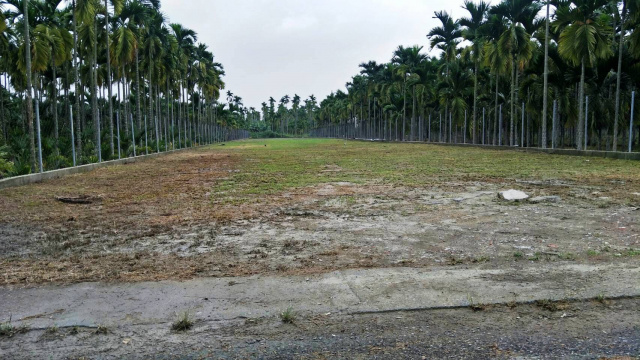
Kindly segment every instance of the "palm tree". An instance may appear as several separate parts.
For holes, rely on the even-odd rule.
[[[24,30],[23,34],[25,47],[24,55],[25,54],[26,89],[27,105],[27,119],[30,145],[31,167],[32,172],[36,171],[35,139],[33,123],[33,100],[32,75],[31,52],[29,17],[29,0],[23,0],[23,14]]]
[[[465,0],[463,8],[469,12],[469,17],[460,19],[460,25],[466,28],[462,32],[464,39],[473,43],[470,47],[474,64],[474,85],[472,125],[472,140],[473,144],[477,144],[477,135],[476,131],[477,125],[478,76],[479,66],[482,59],[482,52],[484,45],[484,34],[481,29],[485,24],[489,8],[489,4],[481,0],[478,4]]]
[[[578,108],[578,128],[576,141],[578,150],[582,149],[584,134],[584,125],[583,121],[585,85],[585,66],[593,67],[598,60],[605,59],[613,54],[608,40],[611,31],[602,12],[607,4],[608,0],[573,0],[573,7],[566,4],[557,9],[554,25],[557,29],[562,29],[558,49],[561,56],[568,61],[581,68]]]
[[[434,17],[441,21],[441,26],[432,29],[427,36],[430,41],[430,45],[433,49],[436,47],[442,51],[442,56],[445,66],[445,77],[448,76],[449,70],[449,65],[457,56],[457,46],[462,35],[462,31],[460,29],[460,24],[458,20],[454,20],[446,11],[434,12]],[[447,115],[449,103],[446,101],[445,108],[445,119]]]
[[[499,103],[499,91],[500,77],[508,71],[509,65],[509,54],[504,53],[499,46],[499,41],[506,28],[503,17],[496,14],[491,14],[488,19],[486,25],[483,29],[487,40],[485,44],[484,54],[485,64],[494,75],[495,81],[494,114],[494,120],[492,141],[493,145],[502,145],[502,125],[499,121],[499,115],[498,111]]]
[[[111,61],[110,39],[109,18],[108,0],[104,0],[105,29],[106,37],[107,74],[108,103],[109,111],[109,121],[110,143],[110,150],[111,156],[115,156],[114,143],[113,120],[112,88]],[[114,14],[117,15],[121,11],[124,4],[124,0],[110,0],[111,4],[114,8]]]
[[[516,108],[517,98],[516,94],[518,70],[517,64],[527,61],[533,56],[533,44],[530,40],[532,35],[527,32],[526,25],[532,23],[540,9],[540,5],[534,0],[505,0],[491,9],[489,12],[502,16],[506,23],[506,29],[501,35],[498,43],[500,51],[510,55],[511,73],[510,112],[510,146],[515,145],[514,136],[514,129],[517,117]]]
[[[546,5],[545,31],[544,42],[544,53],[543,92],[542,126],[541,147],[546,148],[548,143],[547,136],[547,126],[548,104],[548,82],[549,68],[548,64],[549,52],[549,37],[550,15],[550,0],[547,0]]]
[[[618,59],[616,77],[616,91],[615,106],[614,125],[613,146],[613,150],[617,152],[617,145],[619,124],[620,108],[620,96],[621,88],[622,68],[623,52],[624,46],[623,46],[625,35],[625,24],[627,20],[626,16],[627,12],[627,0],[622,0],[623,5],[620,17],[620,31],[618,47]],[[638,6],[638,2],[633,0],[634,6]],[[616,1],[615,10],[617,14],[617,6],[618,2]]]
[[[399,70],[402,72],[406,79],[407,75],[411,77],[410,85],[413,93],[412,98],[413,101],[410,136],[410,141],[414,141],[416,117],[416,87],[420,82],[420,76],[417,71],[419,70],[427,59],[426,55],[421,53],[423,47],[415,45],[414,46],[406,48],[400,45],[394,53],[394,56],[391,61],[399,66]],[[407,85],[405,81],[405,89]],[[404,130],[404,122],[403,124],[403,132]]]

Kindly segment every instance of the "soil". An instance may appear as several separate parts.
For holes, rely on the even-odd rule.
[[[622,184],[609,180],[581,182],[501,179],[437,182],[420,187],[379,184],[373,179],[363,183],[333,182],[291,189],[274,194],[254,196],[236,203],[217,199],[214,189],[232,173],[242,172],[244,159],[236,153],[194,150],[135,164],[100,169],[93,172],[0,192],[0,245],[2,249],[0,285],[31,286],[46,283],[68,283],[88,281],[139,281],[262,274],[304,274],[351,268],[409,266],[413,267],[470,264],[480,267],[501,267],[518,261],[549,262],[613,262],[622,257],[637,261],[640,245],[638,196],[625,192]],[[560,196],[559,203],[504,202],[497,198],[497,192],[512,188],[524,191],[531,196]],[[85,199],[87,203],[60,202],[59,197]]]

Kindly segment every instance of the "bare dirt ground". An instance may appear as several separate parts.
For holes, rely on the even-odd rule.
[[[305,158],[314,156],[314,152],[286,153],[302,167],[282,176],[280,168],[272,170],[284,181],[303,173],[313,174],[318,180],[271,191],[251,192],[268,177],[251,167],[252,162],[277,160],[274,149],[270,159],[255,159],[255,141],[224,147],[184,152],[136,164],[99,169],[93,172],[0,192],[0,284],[17,286],[88,281],[138,281],[266,274],[305,274],[348,268],[410,266],[469,265],[484,267],[501,267],[523,262],[604,262],[638,262],[640,245],[640,183],[634,175],[640,172],[634,163],[629,175],[613,177],[606,167],[618,161],[603,159],[602,172],[587,178],[564,176],[461,176],[425,175],[429,182],[405,184],[401,176],[391,181],[380,181],[380,174],[365,169],[352,170],[325,155],[317,155],[320,166],[305,165]],[[499,200],[496,192],[514,187],[533,196],[548,195],[560,196],[559,203],[510,203]],[[89,204],[67,204],[56,198],[86,196]],[[549,155],[516,154],[526,163],[529,157]],[[549,161],[549,166],[562,166]],[[464,149],[468,152],[486,150]]]

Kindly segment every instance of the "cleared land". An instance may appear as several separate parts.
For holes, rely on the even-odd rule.
[[[49,283],[68,283],[90,281],[125,282],[266,274],[296,275],[318,273],[347,268],[461,266],[500,268],[532,263],[543,265],[560,262],[583,263],[623,263],[637,266],[640,261],[640,235],[638,231],[640,215],[640,162],[417,144],[378,143],[312,139],[243,141],[183,152],[139,163],[105,168],[48,182],[0,191],[0,285],[21,287]],[[554,195],[562,198],[558,203],[508,203],[497,200],[497,191],[512,188],[522,190],[533,196]],[[82,205],[60,202],[60,198],[87,200]]]
[[[640,284],[637,276],[640,263],[640,162],[417,144],[396,144],[326,140],[271,140],[238,142],[181,152],[133,164],[103,168],[92,172],[0,192],[0,358],[259,358],[298,359],[371,358],[538,359],[542,358],[635,359],[640,352]],[[498,190],[520,189],[533,196],[558,196],[558,201],[509,203],[497,199]]]

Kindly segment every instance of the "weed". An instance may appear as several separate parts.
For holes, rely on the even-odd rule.
[[[606,297],[604,293],[601,293],[597,295],[596,300],[600,303],[604,304],[606,300]]]
[[[568,308],[568,303],[565,301],[556,301],[548,299],[544,299],[546,300],[538,300],[536,301],[536,305],[544,309],[552,312],[564,310]]]
[[[183,312],[179,314],[176,314],[177,318],[172,324],[172,330],[176,331],[180,331],[182,332],[190,330],[193,326],[194,322],[188,310]]]
[[[591,249],[587,251],[587,256],[590,257],[595,257],[599,255],[599,252],[595,250]]]
[[[55,325],[53,325],[47,328],[46,327],[45,334],[51,335],[55,335],[54,334],[58,333],[59,328]]]
[[[521,252],[519,251],[514,253],[514,257],[517,259],[522,259],[524,256],[525,255]]]
[[[467,296],[467,300],[469,308],[473,310],[474,312],[487,310],[486,309],[487,307],[487,305],[482,304],[478,304],[474,302],[472,297],[469,293]]]
[[[489,262],[490,260],[491,259],[487,256],[481,256],[483,257],[475,258],[471,261],[474,263],[480,263]]]
[[[280,314],[280,318],[282,322],[288,324],[292,324],[295,322],[296,318],[296,314],[291,306],[284,311]]]
[[[78,326],[74,326],[69,330],[69,334],[71,335],[75,335],[79,334],[80,330]]]
[[[531,261],[539,261],[540,259],[540,255],[542,255],[538,252],[537,251],[534,255],[529,257],[528,260]]]
[[[9,337],[13,335],[15,330],[13,325],[10,322],[0,323],[0,336],[5,336]]]
[[[98,325],[94,332],[95,335],[107,335],[110,331],[108,327],[104,325]]]
[[[558,255],[559,259],[572,261],[576,259],[576,257],[574,254],[570,253],[562,253]]]
[[[631,249],[626,252],[625,255],[629,257],[640,256],[640,250],[635,249]]]
[[[11,337],[17,334],[21,334],[25,333],[29,331],[29,327],[26,325],[22,325],[18,327],[13,326],[10,319],[10,321],[4,323],[0,323],[0,337]]]

